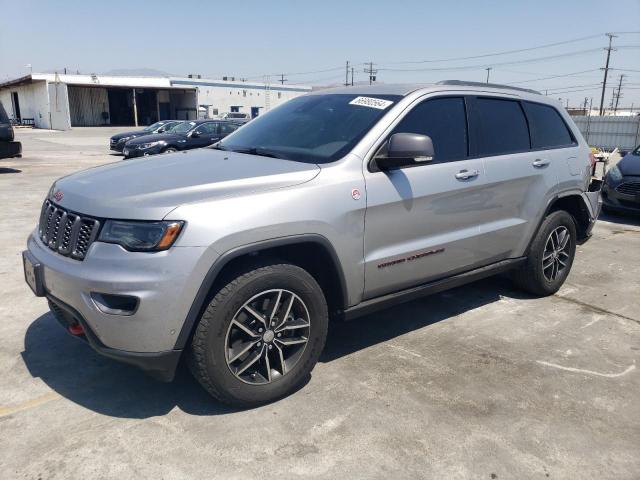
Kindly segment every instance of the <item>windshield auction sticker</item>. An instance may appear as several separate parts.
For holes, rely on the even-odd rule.
[[[393,104],[393,101],[385,100],[376,98],[359,96],[352,100],[349,104],[368,107],[382,110]]]

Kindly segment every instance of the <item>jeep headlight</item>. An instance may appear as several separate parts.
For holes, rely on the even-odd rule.
[[[154,222],[132,221],[107,220],[104,225],[100,234],[98,241],[117,244],[130,251],[159,251],[166,250],[171,247],[177,238],[184,224],[182,221],[168,221]]]
[[[607,178],[614,182],[618,182],[622,180],[623,176],[619,169],[617,165],[614,166],[608,170],[607,174]]]

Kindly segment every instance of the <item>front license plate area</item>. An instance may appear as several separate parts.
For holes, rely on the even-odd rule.
[[[38,262],[33,257],[28,251],[23,251],[23,264],[25,280],[36,296],[42,297],[45,296],[45,292],[43,278],[43,270],[42,265]]]

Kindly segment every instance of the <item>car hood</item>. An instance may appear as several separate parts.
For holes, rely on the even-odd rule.
[[[626,176],[640,176],[640,156],[629,153],[622,159],[616,164],[622,174]]]
[[[137,131],[132,131],[122,132],[118,134],[112,136],[111,139],[117,141],[123,138],[135,135],[135,136],[144,135],[144,134],[145,133],[140,130],[135,130]]]
[[[51,194],[60,199],[49,198],[54,202],[72,211],[95,217],[123,219],[158,220],[164,218],[170,211],[183,204],[286,187],[306,182],[314,178],[321,171],[317,165],[252,155],[209,149],[198,149],[189,151],[149,157],[111,164],[82,171],[57,180],[51,190]]]
[[[183,135],[168,133],[162,133],[158,134],[150,134],[135,138],[127,142],[128,145],[136,145],[160,140],[169,141],[176,141],[180,139],[185,139],[187,135]]]

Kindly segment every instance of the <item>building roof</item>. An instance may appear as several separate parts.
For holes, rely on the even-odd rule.
[[[15,86],[28,84],[38,81],[59,82],[69,85],[82,86],[122,87],[127,88],[165,88],[194,89],[198,87],[214,87],[268,89],[276,91],[291,91],[304,92],[311,91],[311,87],[302,85],[282,85],[253,82],[232,81],[212,79],[181,77],[135,76],[67,74],[49,73],[33,73],[28,75],[0,83],[0,89]]]

